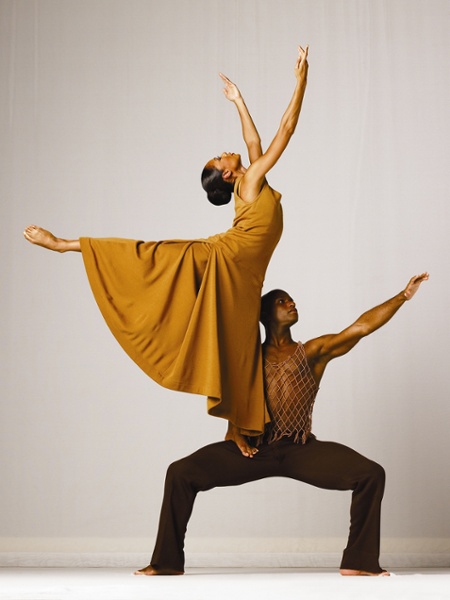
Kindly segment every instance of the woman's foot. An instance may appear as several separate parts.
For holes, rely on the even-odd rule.
[[[244,457],[252,458],[258,451],[258,449],[250,445],[247,440],[239,431],[237,427],[230,422],[228,422],[228,429],[225,438],[226,441],[233,441],[237,445],[241,452]]]
[[[40,227],[34,225],[30,225],[23,232],[24,238],[31,243],[53,251],[62,252],[71,251],[80,251],[80,245],[79,240],[66,240],[58,238],[48,231]]]
[[[370,572],[362,570],[340,569],[340,574],[344,576],[390,576],[390,573],[385,570],[380,571],[382,572],[376,573]]]
[[[173,569],[157,569],[149,565],[142,569],[135,571],[133,575],[157,576],[159,575],[163,576],[174,575],[183,575],[184,572],[177,571]]]

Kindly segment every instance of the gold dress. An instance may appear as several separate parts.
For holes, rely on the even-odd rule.
[[[239,179],[234,189],[235,213],[232,229],[205,239],[147,242],[114,238],[80,238],[83,259],[92,290],[104,318],[113,334],[126,352],[147,375],[166,388],[207,396],[207,413],[229,420],[248,435],[261,434],[270,418],[265,405],[259,324],[260,298],[266,269],[283,229],[281,195],[265,183],[257,199],[251,205],[239,198]]]

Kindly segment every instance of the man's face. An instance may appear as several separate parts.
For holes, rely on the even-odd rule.
[[[274,295],[272,303],[272,308],[270,317],[273,322],[278,325],[286,325],[290,326],[298,322],[298,312],[294,301],[288,293],[281,290],[278,290]]]

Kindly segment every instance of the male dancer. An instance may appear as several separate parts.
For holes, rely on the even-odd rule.
[[[150,565],[136,572],[137,575],[167,575],[184,574],[184,537],[197,493],[221,486],[237,485],[271,476],[285,476],[326,489],[352,490],[350,533],[340,567],[341,575],[390,575],[379,566],[380,536],[380,510],[384,490],[385,474],[382,467],[348,447],[334,442],[320,442],[311,432],[311,420],[314,401],[325,369],[330,360],[347,353],[362,339],[387,323],[404,303],[411,299],[429,275],[425,273],[411,278],[405,289],[386,302],[364,313],[351,325],[337,334],[329,334],[310,340],[304,344],[293,341],[290,329],[298,320],[298,313],[292,298],[284,291],[274,290],[263,296],[261,306],[261,320],[267,333],[263,347],[266,399],[272,419],[264,435],[250,441],[230,425],[225,441],[209,445],[170,465],[167,473],[157,541]]]

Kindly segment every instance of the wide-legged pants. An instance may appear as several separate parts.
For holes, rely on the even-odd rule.
[[[381,466],[342,444],[319,441],[312,435],[303,446],[285,438],[271,444],[262,444],[252,460],[243,456],[234,442],[224,441],[205,446],[192,454],[171,464],[167,472],[158,532],[151,563],[154,568],[184,571],[184,541],[187,527],[197,493],[217,487],[234,486],[269,477],[287,477],[325,489],[336,490],[352,490],[350,514],[350,528],[347,546],[343,553],[341,568],[367,571],[376,573],[381,571],[379,563],[380,541],[380,512],[385,480],[385,472]]]

